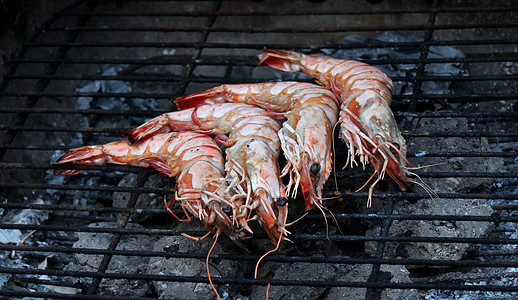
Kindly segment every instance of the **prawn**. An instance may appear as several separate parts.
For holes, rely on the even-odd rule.
[[[237,219],[243,220],[241,226],[250,232],[253,231],[245,224],[256,216],[250,217],[253,209],[256,215],[274,244],[284,234],[288,234],[282,221],[287,213],[287,199],[285,198],[284,187],[281,181],[278,160],[280,153],[280,142],[277,133],[280,128],[279,122],[269,113],[258,107],[245,104],[231,103],[223,103],[214,105],[203,105],[185,110],[166,113],[148,121],[137,128],[123,133],[131,143],[138,141],[161,132],[172,131],[195,131],[207,134],[215,135],[215,139],[227,147],[226,152],[227,161],[225,168],[231,184],[243,184],[248,196],[245,203],[234,208],[238,211]]]
[[[337,59],[321,55],[305,55],[297,52],[273,50],[264,50],[258,56],[260,60],[259,65],[265,64],[280,70],[290,72],[302,72],[314,78],[320,83],[333,92],[341,102],[341,108],[339,122],[341,126],[340,131],[340,137],[348,146],[348,153],[346,165],[357,165],[355,158],[358,155],[363,167],[370,161],[378,175],[377,180],[370,186],[367,206],[371,205],[374,186],[382,179],[386,173],[398,184],[401,190],[407,190],[402,182],[415,182],[407,176],[411,174],[406,167],[406,163],[410,164],[406,158],[406,143],[397,127],[394,116],[390,108],[393,86],[391,79],[384,73],[376,67],[357,61]]]
[[[322,87],[310,83],[294,82],[265,82],[267,83],[223,85],[198,93],[178,98],[174,101],[180,110],[202,104],[229,102],[246,103],[255,105],[272,112],[281,113],[287,118],[278,134],[287,163],[282,172],[283,175],[289,174],[290,179],[286,189],[288,194],[296,195],[299,182],[305,202],[306,210],[321,206],[323,186],[332,169],[332,144],[333,128],[338,120],[339,105],[338,101],[332,92]]]
[[[233,207],[233,202],[240,197],[240,192],[235,189],[229,189],[224,176],[224,160],[223,155],[216,142],[211,138],[203,134],[188,132],[173,132],[155,135],[134,145],[129,145],[125,140],[99,145],[88,146],[72,149],[57,160],[53,165],[95,165],[99,166],[107,164],[128,165],[143,167],[151,167],[170,177],[176,177],[176,185],[174,189],[174,200],[179,202],[190,221],[189,213],[204,222],[209,231],[218,235],[223,232],[244,249],[240,242],[244,237],[242,228],[236,227],[226,212]],[[76,170],[56,169],[56,175],[74,175],[84,172],[84,170]],[[166,205],[167,210],[180,220]]]

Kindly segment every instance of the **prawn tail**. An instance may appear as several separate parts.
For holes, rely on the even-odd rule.
[[[148,137],[152,136],[156,134],[161,133],[168,131],[167,124],[169,120],[166,116],[160,116],[150,120],[138,127],[127,131],[121,134],[126,138],[129,144],[132,145]]]
[[[93,146],[88,146],[72,149],[67,153],[60,157],[53,165],[53,166],[65,164],[76,165],[103,165],[105,161],[102,157],[106,155],[104,154],[102,145],[97,145]],[[74,175],[79,174],[84,172],[86,170],[75,170],[57,169],[53,172],[57,175]]]
[[[265,64],[269,66],[283,71],[290,72],[298,72],[302,70],[300,63],[301,58],[302,54],[294,52],[278,50],[265,49],[260,53],[258,55],[259,60],[260,58],[259,66]]]
[[[197,93],[176,98],[174,101],[178,109],[178,110],[182,110],[196,107],[200,105],[211,104],[222,103],[226,102],[224,98],[224,86],[219,86],[212,89]]]

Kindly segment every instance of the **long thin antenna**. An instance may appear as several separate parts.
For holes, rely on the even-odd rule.
[[[207,274],[210,285],[215,293],[218,299],[219,300],[221,300],[220,296],[212,281],[210,274],[209,265],[209,258],[210,254],[213,250],[215,246],[219,236],[219,231],[217,232],[215,236],[215,239],[207,255],[206,260],[206,264]]]

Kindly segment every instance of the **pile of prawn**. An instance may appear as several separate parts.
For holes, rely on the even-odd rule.
[[[191,215],[200,220],[217,238],[222,232],[243,248],[242,240],[253,232],[250,222],[255,221],[261,225],[277,249],[281,241],[290,234],[287,230],[288,198],[295,198],[299,190],[304,199],[306,210],[317,208],[323,212],[323,187],[332,170],[333,134],[335,126],[340,126],[339,138],[347,145],[347,164],[343,167],[372,164],[375,171],[369,180],[376,178],[369,188],[367,206],[371,205],[374,187],[387,174],[397,183],[401,190],[406,190],[404,183],[412,182],[424,185],[412,179],[412,166],[406,158],[406,144],[396,124],[390,105],[393,87],[391,79],[377,68],[361,62],[286,51],[264,50],[258,55],[261,63],[286,72],[302,72],[314,78],[320,85],[295,81],[223,85],[198,93],[177,98],[175,102],[179,110],[161,115],[122,135],[127,139],[106,144],[75,148],[58,159],[55,165],[103,165],[107,163],[151,167],[163,174],[177,179],[171,200],[164,199],[166,209],[180,221],[190,220]],[[186,216],[183,220],[169,209],[176,201],[181,206]],[[82,170],[66,170],[61,167],[56,172],[65,175],[79,174]],[[286,159],[286,165],[281,169],[278,162],[282,153]],[[226,147],[225,151],[220,150],[220,145]]]

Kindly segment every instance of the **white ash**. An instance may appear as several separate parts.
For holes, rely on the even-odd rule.
[[[372,267],[367,264],[360,264],[355,266],[346,272],[339,275],[336,280],[338,281],[351,282],[366,282],[370,275]],[[366,289],[364,288],[337,287],[335,288],[330,288],[325,299],[365,299]]]
[[[372,266],[368,264],[361,264],[355,266],[347,272],[343,273],[336,279],[337,281],[352,282],[366,282],[368,281],[372,271]],[[338,288],[331,288],[323,299],[364,299],[366,295],[366,289],[364,288],[336,287]],[[380,268],[380,272],[384,272],[390,278],[388,282],[395,283],[411,283],[410,273],[406,267],[402,265],[382,265]],[[382,293],[381,299],[418,299],[419,294],[417,290],[413,289],[391,289],[387,290],[383,290]]]
[[[159,100],[151,98],[147,99],[130,97],[92,97],[85,96],[77,98],[77,109],[125,110],[154,110],[163,109],[166,104]],[[119,80],[101,80],[84,81],[81,86],[76,89],[77,92],[84,93],[137,93],[141,92],[159,94],[168,92],[171,87],[164,87],[165,83],[127,82]],[[136,124],[140,124],[148,120],[145,117],[110,115],[109,116],[101,115],[94,119],[88,115],[84,115],[80,121],[81,125],[85,127],[112,128],[116,127],[121,128],[129,128]],[[103,76],[112,76],[132,74],[136,73],[136,70],[126,65],[122,65],[115,67],[106,66],[98,72]],[[179,72],[174,67],[170,67],[174,69],[167,69],[169,75],[174,74]],[[155,69],[154,74],[159,74],[165,70]],[[81,145],[89,143],[89,141],[81,141]],[[87,136],[83,134],[81,137]],[[112,138],[111,141],[116,140]]]
[[[342,268],[330,264],[310,263],[299,262],[293,263],[270,263],[268,262],[259,264],[258,278],[269,278],[281,280],[305,280],[328,281],[337,280],[340,273],[338,270]],[[303,294],[305,299],[320,299],[327,292],[328,288],[323,287],[303,286],[271,286],[269,292],[270,299],[299,299]],[[263,299],[266,294],[266,286],[259,286],[254,288],[250,299]]]
[[[99,92],[114,93],[128,93],[133,90],[129,84],[119,80],[95,80],[93,81],[87,81],[83,83],[82,87],[77,88],[76,91],[82,93],[95,93]],[[103,109],[113,109],[114,106],[120,106],[123,99],[117,98],[106,98],[98,105]],[[78,109],[88,109],[92,108],[91,103],[93,99],[92,97],[78,97],[77,101],[78,105]],[[120,65],[117,69],[114,67],[110,67],[100,72],[102,76],[116,76],[124,67]],[[115,101],[115,104],[109,102]]]
[[[104,278],[99,287],[99,292],[105,295],[134,296],[141,297],[145,296],[150,290],[148,282],[141,280],[136,280],[114,279]],[[146,256],[113,256],[107,270],[108,273],[134,274],[145,274],[150,258]],[[78,241],[73,246],[74,248],[89,249],[107,249],[113,235],[110,233],[78,232]],[[103,255],[94,255],[75,253],[74,258],[65,268],[65,270],[89,272],[98,270]],[[123,235],[116,249],[136,251],[152,250],[154,242],[157,238],[149,236],[131,236]],[[117,223],[93,223],[88,227],[103,228],[113,228],[117,227]],[[88,285],[91,281],[90,277],[75,277],[75,284]],[[138,224],[129,223],[126,228],[142,228]]]
[[[3,267],[17,269],[29,269],[33,267],[29,263],[25,263],[23,259],[18,257],[12,258],[12,253],[11,253],[7,251],[1,251],[0,254],[0,261]],[[0,273],[0,287],[3,288],[7,288],[9,284],[10,279],[13,277],[12,274],[6,273]]]
[[[365,59],[380,60],[403,59],[418,59],[420,56],[420,48],[406,48],[402,49],[392,48],[356,48],[352,49],[322,49],[323,53],[332,57],[352,60]],[[337,44],[349,44],[353,43],[368,44],[379,41],[404,43],[405,42],[420,42],[424,38],[413,33],[403,36],[389,31],[383,33],[374,39],[354,35],[348,36],[337,42]],[[429,76],[435,75],[468,76],[467,72],[463,68],[462,63],[442,63],[438,64],[428,64],[425,66],[424,75]],[[392,64],[376,66],[390,77],[404,77],[410,75],[416,75],[417,69],[417,64]],[[427,58],[464,58],[465,56],[461,51],[451,46],[430,46]],[[451,82],[446,82],[423,81],[421,87],[422,93],[441,94],[453,94],[454,90],[451,87]],[[394,94],[409,95],[413,93],[413,85],[412,81],[407,81],[403,82],[394,82],[395,88]]]
[[[0,222],[7,224],[20,224],[25,225],[34,224],[40,224],[46,221],[49,217],[49,212],[44,210],[21,209],[19,210],[11,210],[6,214],[1,216]],[[34,232],[15,229],[0,229],[0,244],[32,245],[47,246],[49,245],[44,241],[39,241],[36,239],[32,239],[32,235]],[[0,251],[0,261],[2,262],[2,266],[12,268],[30,268],[32,267],[24,256],[24,252],[16,252]],[[3,287],[13,275],[7,273],[2,273],[0,276],[0,287]],[[33,204],[49,204],[39,197],[31,201],[26,198],[24,200]],[[43,279],[43,275],[35,275],[32,277]]]
[[[467,157],[457,156],[449,158],[440,158],[426,157],[426,155],[421,155],[418,157],[411,159],[411,163],[417,166],[424,166],[423,171],[438,172],[498,172],[504,168],[504,161],[499,157]],[[487,137],[466,138],[464,137],[440,137],[434,138],[422,137],[415,137],[407,140],[409,151],[417,151],[425,148],[427,153],[437,153],[453,151],[456,152],[486,152],[491,150],[491,145]],[[486,177],[439,177],[437,178],[423,178],[424,183],[430,186],[436,193],[451,192],[458,192],[467,191],[494,183],[495,179]],[[464,132],[469,130],[469,123],[467,119],[463,118],[424,118],[419,121],[418,127],[420,132]]]
[[[65,286],[47,285],[44,284],[40,286],[50,291],[64,294],[68,293],[69,294],[76,294],[80,293],[80,289],[78,288],[69,287]],[[52,257],[57,256],[57,254],[53,253],[48,255],[45,258],[43,262],[42,262],[38,265],[38,269],[44,270],[48,268],[49,266],[49,259],[54,258]],[[44,280],[52,280],[51,276],[45,275],[38,275],[39,279]]]
[[[1,217],[0,222],[7,224],[21,224],[26,225],[33,224],[40,224],[47,220],[49,216],[48,211],[42,210],[23,209],[19,210],[11,210],[5,215]],[[17,229],[0,229],[0,243],[5,244],[18,244],[22,242],[30,232],[23,232]],[[26,202],[30,202],[30,204],[48,204],[40,198],[36,198],[35,200],[31,201],[24,199]]]
[[[206,277],[207,273],[205,259],[177,258],[152,257],[147,268],[147,274]],[[191,299],[209,300],[214,299],[215,295],[209,284],[205,283],[188,283],[168,281],[153,281],[153,285],[160,298]],[[154,244],[154,251],[168,251],[173,248],[175,252],[182,253],[208,253],[213,242],[213,238],[207,238],[201,241],[195,241],[183,236],[169,236],[163,237]],[[236,274],[239,270],[237,262],[230,260],[210,259],[209,264],[211,278],[224,277],[228,277],[235,278]],[[177,229],[181,231],[188,231],[193,229],[193,223],[178,224]],[[216,244],[211,254],[219,254],[226,253],[220,242]],[[221,295],[228,287],[224,286],[216,285]]]
[[[433,220],[406,220],[400,221],[394,220],[389,231],[389,236],[404,236],[452,238],[478,238],[484,235],[491,227],[492,223],[488,222],[468,221],[458,221],[454,222]],[[470,199],[421,199],[416,203],[398,202],[394,210],[394,214],[424,215],[486,216],[490,216],[494,211],[488,206],[484,200]],[[407,243],[403,242],[387,242],[385,247],[384,258],[400,258],[434,260],[460,260],[471,245],[468,243],[437,243],[411,242]],[[366,245],[366,252],[374,256],[376,252],[377,243],[369,241]],[[379,234],[380,228],[373,228],[366,234],[375,236]],[[407,266],[411,268],[414,266]]]
[[[164,196],[151,193],[141,193],[137,199],[135,207],[144,208],[149,208],[164,209]],[[155,188],[160,189],[170,185],[172,191],[174,184],[174,179],[171,179],[164,175],[154,174],[148,178],[144,184],[143,188]],[[123,208],[128,207],[128,202],[131,196],[131,192],[115,192],[113,195],[113,207],[121,207]],[[118,185],[120,187],[132,187],[136,186],[137,174],[130,173],[125,175],[124,175]],[[129,222],[139,223],[151,220],[157,216],[154,214],[132,214],[130,217]],[[117,215],[120,220],[121,215]],[[173,220],[172,215],[170,220]]]
[[[518,268],[509,267],[491,268],[483,268],[479,267],[463,273],[453,272],[446,273],[430,280],[439,281],[464,283],[470,285],[484,285],[507,286],[518,286]],[[480,291],[470,291],[432,290],[423,292],[423,297],[428,300],[437,299],[514,299],[518,297],[518,292]],[[515,244],[499,245],[499,250],[506,250],[510,253],[518,253],[518,245]],[[505,236],[510,239],[518,239],[518,228],[513,228]],[[509,261],[516,261],[518,255],[509,257]],[[488,247],[494,247],[493,244]]]

